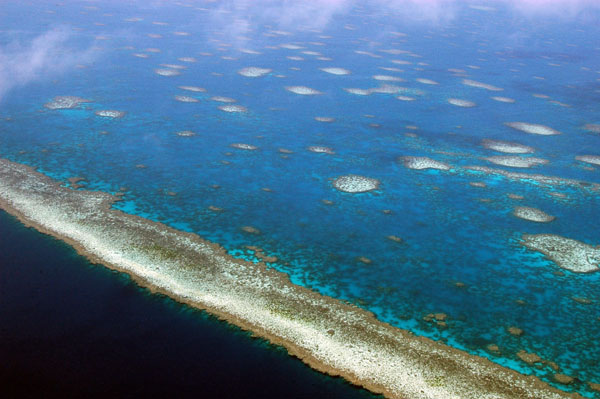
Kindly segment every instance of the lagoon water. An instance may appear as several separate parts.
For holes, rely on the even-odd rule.
[[[509,2],[424,2],[430,7],[392,7],[395,2],[375,2],[370,6],[349,2],[324,2],[319,9],[265,2],[262,8],[242,1],[162,3],[146,5],[141,2],[8,2],[2,4],[0,41],[5,71],[13,72],[13,79],[2,84],[0,116],[0,156],[29,165],[59,180],[82,176],[76,187],[124,193],[117,208],[192,232],[218,243],[235,256],[258,260],[247,246],[257,246],[278,260],[269,265],[289,274],[293,282],[368,309],[385,322],[436,339],[588,397],[597,395],[587,383],[600,383],[600,344],[597,339],[600,320],[600,273],[573,273],[520,244],[522,235],[550,233],[600,246],[600,192],[589,188],[600,181],[598,165],[575,157],[600,155],[600,26],[596,7],[559,12],[516,6]],[[377,189],[358,193],[336,191],[332,180],[349,174],[377,180]],[[516,207],[533,207],[556,218],[546,224],[514,217]],[[470,165],[562,178],[545,184],[536,178],[469,170]],[[449,166],[445,168],[410,169],[401,157],[427,157]],[[87,100],[68,110],[43,106],[58,96],[76,96]],[[544,160],[500,165],[489,161],[505,155]],[[47,64],[30,72],[20,64],[40,54]],[[553,365],[575,379],[569,386],[555,383]],[[528,364],[516,355],[522,350],[539,355],[545,363]],[[519,144],[489,148],[486,139]],[[426,315],[445,313],[443,324]],[[519,327],[523,335],[509,334],[508,327]],[[519,125],[514,122],[542,125],[552,129]],[[154,314],[169,309],[142,310]],[[124,114],[102,113],[110,109]]]

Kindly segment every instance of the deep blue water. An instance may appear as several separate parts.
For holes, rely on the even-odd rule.
[[[551,188],[495,176],[409,170],[396,160],[402,155],[427,156],[456,165],[491,165],[481,157],[501,155],[480,146],[482,139],[513,141],[536,148],[535,156],[549,160],[549,164],[522,171],[600,183],[599,169],[574,160],[577,155],[600,155],[600,135],[582,129],[585,124],[600,124],[600,28],[597,9],[571,14],[524,13],[495,3],[496,11],[481,11],[460,3],[453,18],[418,20],[398,10],[363,6],[339,11],[325,24],[306,19],[277,20],[278,10],[270,14],[236,8],[235,3],[190,2],[192,6],[69,2],[61,7],[49,2],[5,2],[2,9],[0,42],[6,51],[26,51],[28,41],[56,28],[71,33],[57,46],[81,61],[61,71],[43,71],[40,77],[3,95],[0,112],[0,156],[32,165],[56,178],[85,176],[86,188],[125,192],[124,200],[115,207],[194,232],[223,245],[234,255],[252,259],[244,245],[258,245],[281,259],[276,268],[290,274],[294,282],[368,308],[384,321],[488,357],[504,365],[548,379],[552,370],[527,366],[515,356],[521,348],[558,363],[564,372],[585,381],[600,382],[599,307],[600,273],[583,275],[565,272],[539,254],[524,249],[518,242],[522,233],[551,233],[599,245],[600,196],[561,184]],[[351,173],[380,179],[381,189],[367,194],[345,194],[332,189],[330,178]],[[417,99],[409,103],[388,94],[352,95],[343,88],[372,88],[381,85],[372,75],[393,75],[406,81],[389,83],[406,88],[402,93]],[[553,223],[539,225],[510,215],[516,205],[535,206],[557,217]],[[57,95],[74,95],[94,100],[75,110],[46,110],[43,105]],[[513,120],[547,125],[563,133],[556,136],[528,135],[503,125]],[[212,96],[232,97],[249,110],[241,115],[221,112]],[[463,69],[466,78],[504,88],[499,93],[467,86],[451,69]],[[448,313],[448,329],[439,329],[421,319],[430,312]],[[241,76],[236,71],[251,66],[270,68],[274,71],[258,79]],[[163,77],[153,71],[162,64],[185,65],[180,76]],[[284,86],[305,85],[324,93],[317,96],[300,96],[285,90]],[[121,120],[107,120],[93,115],[98,109],[116,109],[128,112]],[[475,108],[458,108],[446,102],[451,96],[476,102]],[[351,75],[335,76],[321,71],[322,66],[350,69]],[[330,146],[336,154],[317,154],[306,150],[309,145]],[[512,324],[524,329],[524,337],[513,337],[505,331]],[[255,151],[242,151],[229,146],[241,142],[260,147]],[[181,85],[201,86],[206,93],[194,93],[177,89]],[[247,235],[239,229],[248,224],[261,230],[261,235]],[[174,95],[195,96],[197,103],[178,103]],[[500,357],[484,350],[490,342],[501,346]],[[497,103],[490,96],[513,97],[515,104]],[[335,117],[333,124],[314,121],[317,116]],[[195,137],[179,137],[175,131],[194,130]],[[386,239],[389,234],[403,237],[401,245]],[[507,198],[508,192],[525,196],[521,202]],[[593,301],[590,306],[571,299],[582,296]],[[486,189],[468,186],[472,181],[486,182]],[[416,78],[433,79],[438,85],[421,84]],[[356,260],[361,255],[374,261],[368,266]],[[571,387],[589,395],[583,382]],[[210,205],[224,208],[224,213],[209,211]],[[284,158],[278,148],[295,151]],[[196,63],[181,61],[180,57],[195,57]],[[552,196],[549,192],[566,194],[566,200]]]
[[[23,226],[15,219],[0,210],[0,390],[3,398],[46,397],[175,397],[304,398],[324,397],[339,398],[372,398],[377,397],[338,378],[327,377],[308,368],[285,352],[201,312],[192,310],[165,297],[151,294],[140,288],[126,276],[91,264],[62,242]]]

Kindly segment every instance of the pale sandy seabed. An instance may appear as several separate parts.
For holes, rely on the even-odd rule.
[[[380,322],[367,311],[291,283],[285,274],[266,268],[264,263],[256,264],[231,257],[219,245],[208,242],[193,234],[175,230],[165,225],[110,208],[117,198],[107,193],[72,190],[24,165],[0,159],[0,207],[19,218],[25,224],[67,242],[92,261],[129,274],[142,286],[167,295],[188,305],[202,309],[285,348],[313,368],[332,375],[339,375],[351,382],[392,398],[544,399],[577,398],[582,396],[557,390],[533,376],[526,376],[481,358]],[[571,256],[583,252],[589,255],[590,246],[571,246],[573,241],[529,235],[526,239],[531,246],[548,248],[558,244],[574,251]]]

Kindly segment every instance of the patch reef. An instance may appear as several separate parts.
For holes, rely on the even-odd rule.
[[[594,272],[600,270],[600,248],[589,245],[579,241],[556,235],[550,234],[534,234],[536,235],[524,234],[522,244],[532,250],[543,253],[560,267],[576,273],[585,273]]]

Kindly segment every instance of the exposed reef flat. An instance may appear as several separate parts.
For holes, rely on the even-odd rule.
[[[600,166],[600,155],[584,155],[580,156],[576,156],[576,160],[577,160],[581,162],[587,163]]]
[[[438,85],[439,83],[433,80],[424,78],[417,78],[416,81],[423,84],[432,85]]]
[[[334,150],[328,147],[322,146],[311,146],[307,148],[310,151],[316,153],[331,154],[329,155],[335,154]]]
[[[94,113],[98,116],[109,118],[120,118],[124,116],[126,112],[115,110],[99,110]]]
[[[517,101],[511,98],[499,96],[494,96],[490,98],[492,99],[499,102],[508,103],[514,103]]]
[[[596,183],[583,181],[579,180],[539,174],[533,174],[518,172],[512,172],[500,169],[481,166],[466,166],[461,170],[494,175],[500,175],[512,180],[517,180],[526,182],[531,181],[548,186],[550,188],[555,188],[555,185],[564,185],[586,190],[596,193],[600,192],[600,184]]]
[[[259,148],[253,145],[242,143],[233,143],[235,144],[231,144],[231,147],[244,150],[256,150]]]
[[[344,90],[351,94],[358,95],[367,96],[365,95],[370,95],[371,93],[370,89],[351,88],[345,88]]]
[[[223,105],[218,107],[218,109],[225,112],[234,113],[242,113],[247,112],[247,108],[243,106],[239,105]]]
[[[529,168],[534,166],[547,164],[549,161],[545,159],[533,157],[507,156],[491,156],[483,159],[494,164],[503,166],[519,168]]]
[[[403,82],[406,80],[404,79],[399,77],[388,75],[373,75],[372,78],[379,81],[398,82]]]
[[[513,215],[519,218],[530,221],[542,223],[547,223],[553,221],[555,217],[546,213],[539,209],[535,208],[519,206],[514,209]]]
[[[412,169],[420,170],[424,169],[428,169],[447,170],[451,169],[451,166],[445,163],[426,157],[417,157],[408,156],[404,157],[399,158],[407,168]]]
[[[346,75],[350,74],[350,71],[346,69],[337,67],[329,67],[325,68],[320,68],[321,71],[331,74],[336,75]]]
[[[600,248],[589,245],[579,241],[552,234],[538,234],[536,235],[524,234],[522,244],[532,250],[540,252],[556,263],[560,267],[578,273],[587,273],[596,271],[600,269]]]
[[[505,125],[517,130],[530,134],[543,135],[557,135],[562,133],[550,127],[544,125],[536,124],[521,122],[506,122]]]
[[[272,69],[268,68],[252,67],[247,67],[242,69],[241,69],[237,72],[241,75],[247,77],[261,77],[268,74],[272,72]]]
[[[206,89],[201,87],[193,86],[178,86],[179,89],[195,92],[206,92]]]
[[[316,95],[323,94],[319,91],[305,86],[286,86],[285,89],[295,94],[304,95]]]
[[[199,100],[193,97],[185,96],[181,95],[177,95],[173,98],[178,101],[181,102],[190,103],[194,103],[199,102]]]
[[[209,99],[216,102],[227,103],[233,103],[237,102],[237,100],[232,98],[221,96],[214,96]]]
[[[337,178],[333,181],[333,185],[337,190],[349,193],[362,193],[378,189],[380,184],[380,183],[377,179],[371,178],[366,177],[358,175],[345,175]]]
[[[462,83],[465,85],[473,87],[480,88],[492,91],[502,91],[505,89],[488,84],[468,79],[463,79]]]
[[[154,70],[156,74],[160,75],[161,76],[177,76],[181,74],[178,70],[172,69],[159,68]]]
[[[461,107],[468,108],[475,107],[477,103],[467,100],[454,98],[450,98],[447,100],[449,104]]]
[[[78,107],[82,103],[90,102],[90,100],[74,96],[58,96],[54,97],[52,101],[44,104],[45,107],[52,110],[61,109],[72,109]]]
[[[532,153],[535,151],[534,148],[517,143],[485,139],[482,142],[482,146],[489,149],[499,152],[515,154],[521,154]]]
[[[196,135],[196,133],[192,131],[188,130],[183,130],[185,131],[180,131],[176,132],[177,135],[183,137],[192,137]]]
[[[576,394],[560,391],[532,376],[525,376],[487,360],[380,322],[367,311],[291,283],[287,275],[268,268],[263,262],[255,263],[233,258],[220,247],[193,234],[175,230],[159,223],[110,208],[116,197],[102,192],[72,190],[26,166],[0,159],[0,207],[19,218],[23,223],[67,242],[91,260],[131,275],[140,285],[211,313],[286,348],[290,353],[316,369],[332,375],[339,375],[374,392],[381,392],[390,398],[541,399],[582,398]]]

